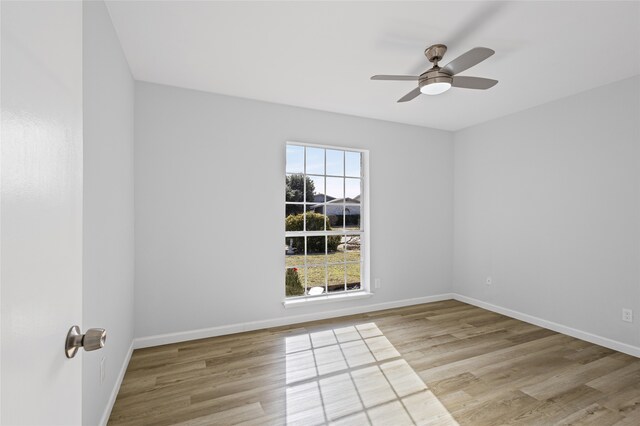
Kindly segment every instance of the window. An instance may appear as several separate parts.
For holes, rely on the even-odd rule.
[[[363,151],[288,143],[286,147],[285,239],[285,292],[287,297],[303,296],[308,297],[343,292],[363,290],[364,248],[365,240],[363,191],[365,184]]]

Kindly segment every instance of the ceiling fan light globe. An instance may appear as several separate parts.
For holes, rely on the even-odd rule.
[[[436,95],[441,94],[447,91],[451,88],[451,82],[435,82],[429,83],[421,86],[420,90],[422,94],[431,95]]]

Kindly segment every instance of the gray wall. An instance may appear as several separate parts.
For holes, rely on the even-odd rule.
[[[635,77],[457,132],[455,137],[454,291],[459,294],[638,347],[640,340],[640,77]],[[620,321],[622,307],[634,309],[636,317],[633,324]],[[484,284],[487,276],[494,278],[491,287]]]
[[[98,424],[105,411],[109,407],[111,394],[133,339],[134,219],[133,182],[133,126],[134,83],[104,3],[91,1],[83,4],[84,143],[83,266],[83,320],[85,328],[96,327],[106,328],[108,333],[107,344],[103,350],[83,353],[83,424],[90,425]],[[100,361],[104,356],[106,364],[106,375],[104,383],[100,384]]]
[[[452,135],[448,132],[266,103],[146,83],[136,82],[135,130],[136,270],[135,309],[136,338],[191,330],[421,297],[449,292],[452,272],[452,218],[453,152]],[[382,286],[371,299],[284,310],[282,303],[284,296],[284,174],[286,140],[370,149],[371,277],[382,279]]]

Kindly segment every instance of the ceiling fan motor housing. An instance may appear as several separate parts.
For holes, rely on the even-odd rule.
[[[424,86],[435,83],[446,83],[451,84],[454,78],[449,74],[441,71],[441,68],[437,65],[447,51],[447,46],[442,44],[435,44],[427,48],[424,53],[428,60],[434,64],[432,68],[423,73],[419,78],[419,86],[422,90],[423,85]]]
[[[422,88],[423,86],[435,83],[447,83],[451,84],[454,78],[449,74],[441,71],[439,68],[435,70],[435,67],[422,74],[419,78],[419,87]]]

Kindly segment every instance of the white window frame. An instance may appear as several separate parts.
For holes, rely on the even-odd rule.
[[[370,219],[369,196],[369,150],[350,147],[328,145],[291,141],[286,141],[284,148],[284,175],[286,179],[286,149],[289,145],[342,151],[347,152],[357,152],[361,154],[361,178],[360,212],[361,230],[355,232],[351,230],[325,231],[284,231],[285,238],[292,237],[342,235],[351,235],[358,234],[361,238],[361,245],[360,250],[361,264],[360,269],[361,281],[359,290],[346,290],[327,293],[326,291],[321,295],[284,296],[284,307],[304,306],[309,302],[317,303],[335,300],[348,300],[371,296],[370,277]],[[307,177],[306,168],[306,149],[303,161],[303,175]],[[326,196],[326,177],[334,177],[326,174],[326,154],[325,156],[325,185],[324,192]],[[304,179],[304,196],[306,196],[306,179]],[[325,289],[327,289],[327,275],[325,271]],[[284,278],[281,282],[284,294]],[[286,262],[283,258],[283,263],[286,271]],[[324,263],[325,268],[332,264]],[[307,260],[305,255],[305,268],[307,265]],[[285,183],[282,193],[286,191]],[[344,261],[345,265],[349,263]]]

